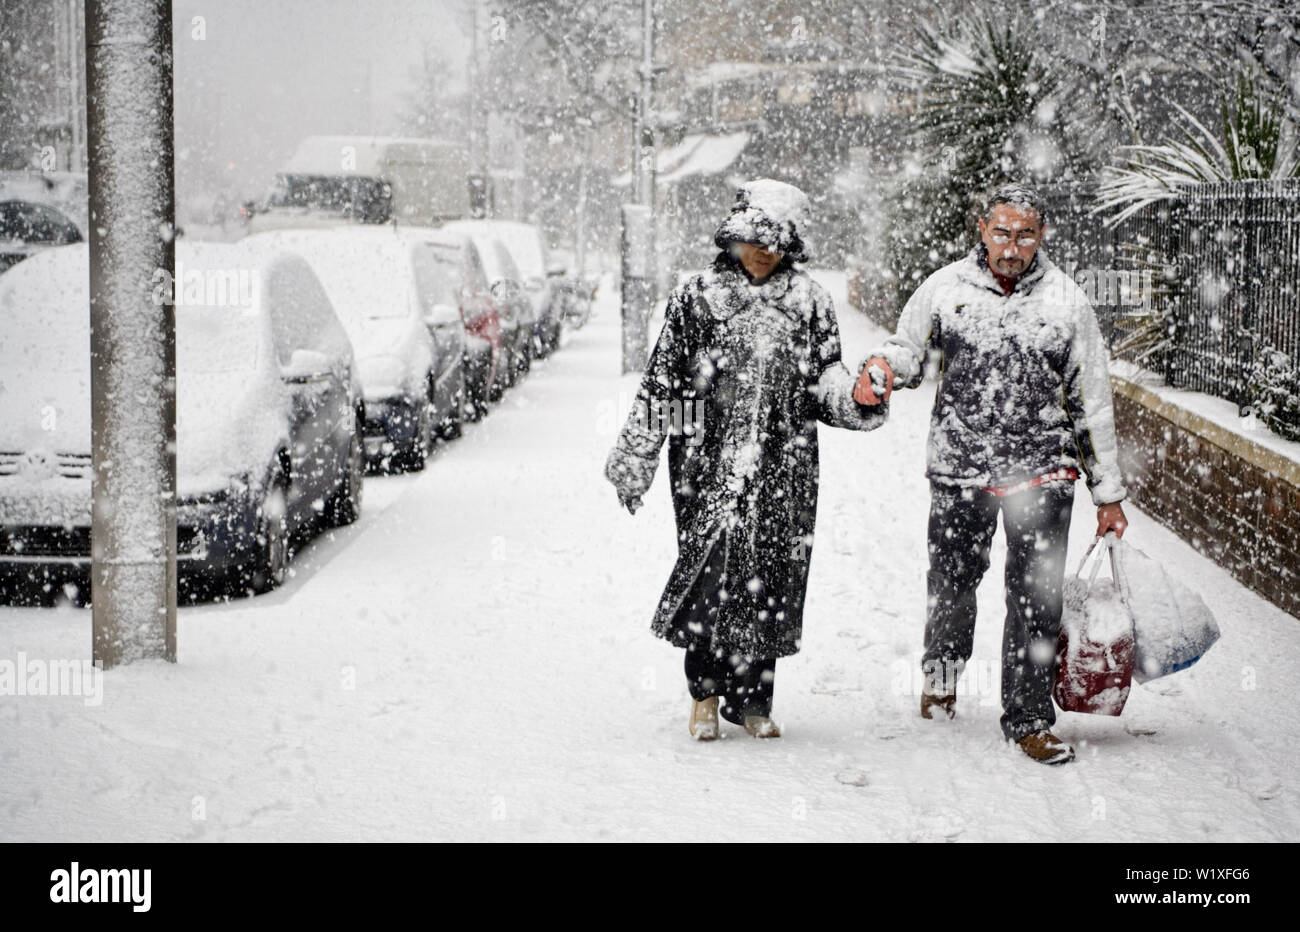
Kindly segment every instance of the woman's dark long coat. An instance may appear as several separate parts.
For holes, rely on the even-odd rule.
[[[736,260],[722,253],[712,268],[691,278],[670,295],[663,328],[628,419],[609,458],[605,472],[625,498],[639,498],[651,485],[664,439],[668,439],[670,476],[680,552],[651,625],[657,635],[684,644],[689,632],[712,631],[711,647],[753,658],[785,657],[799,651],[818,490],[818,423],[870,431],[885,421],[886,405],[867,409],[851,399],[855,377],[843,366],[838,328],[829,294],[805,273],[786,264],[755,285]],[[698,609],[699,576],[715,547],[723,547],[724,576],[715,581],[717,614],[707,621],[689,616]]]

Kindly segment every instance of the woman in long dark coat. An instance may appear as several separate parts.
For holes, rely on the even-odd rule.
[[[888,410],[858,405],[851,397],[856,379],[842,364],[838,328],[829,294],[794,264],[808,261],[806,196],[792,185],[765,179],[742,185],[731,213],[714,236],[720,251],[711,268],[688,279],[668,299],[665,323],[628,418],[607,461],[606,475],[632,513],[651,484],[665,437],[680,552],[651,625],[654,633],[686,649],[686,673],[693,701],[690,731],[699,740],[718,737],[718,697],[723,717],[758,737],[780,736],[770,717],[776,659],[797,653],[801,644],[803,607],[813,536],[818,486],[817,422],[866,431],[882,425]]]

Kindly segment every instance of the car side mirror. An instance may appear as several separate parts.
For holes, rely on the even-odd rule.
[[[460,314],[458,309],[452,305],[439,303],[433,305],[424,318],[425,325],[432,328],[446,326],[460,323]]]
[[[321,352],[305,348],[300,348],[294,351],[288,363],[281,366],[281,377],[284,382],[291,384],[305,384],[328,378],[332,373],[332,364],[329,356]]]

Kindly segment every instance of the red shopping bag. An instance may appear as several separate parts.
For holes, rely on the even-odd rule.
[[[1052,697],[1063,711],[1115,716],[1121,715],[1130,691],[1135,659],[1135,643],[1132,617],[1117,554],[1118,540],[1108,533],[1103,550],[1109,555],[1112,572],[1111,578],[1098,578],[1101,561],[1097,545],[1101,538],[1094,540],[1074,576],[1066,581],[1064,589],[1064,607],[1057,654],[1057,676]],[[1097,556],[1087,581],[1082,574],[1095,552]]]

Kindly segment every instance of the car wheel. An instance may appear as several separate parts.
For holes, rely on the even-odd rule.
[[[453,397],[449,412],[441,424],[440,431],[442,438],[446,440],[456,440],[462,435],[462,422],[464,417],[466,388],[462,386]]]
[[[477,382],[468,388],[465,395],[465,405],[463,419],[472,423],[480,421],[486,412],[486,393],[488,389],[486,385],[480,386]]]
[[[254,564],[251,582],[255,593],[266,593],[282,584],[286,576],[289,557],[289,540],[287,516],[287,500],[282,486],[274,485],[268,491],[261,506],[256,540],[258,545],[258,550]]]
[[[500,401],[509,385],[513,364],[513,354],[503,352],[493,379],[489,383],[487,390],[487,402],[496,403]],[[480,405],[482,413],[486,413],[487,405]]]
[[[464,389],[462,396],[461,422],[478,422],[486,411],[485,396],[487,391],[486,380],[486,372],[472,366],[465,360],[463,364],[466,373]]]
[[[394,458],[402,472],[423,471],[434,443],[433,400],[431,395],[420,404],[419,420],[415,434],[409,445]]]
[[[467,390],[462,420],[473,423],[481,420],[485,410],[485,405],[479,390],[476,388]]]
[[[366,463],[362,438],[362,424],[358,419],[350,440],[348,456],[343,479],[325,509],[325,517],[331,526],[341,526],[351,524],[359,518],[361,511]]]

